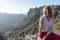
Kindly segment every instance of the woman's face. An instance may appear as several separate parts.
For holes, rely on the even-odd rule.
[[[46,17],[50,18],[49,17],[48,10],[46,9],[45,8],[45,13]]]
[[[45,17],[52,18],[52,11],[50,7],[44,7],[43,12],[44,16],[45,15],[47,16]]]

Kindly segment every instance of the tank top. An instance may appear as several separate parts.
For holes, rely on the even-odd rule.
[[[43,15],[40,17],[40,21],[42,20],[43,17],[43,21],[44,21],[42,26],[41,23],[41,21],[40,23],[39,26],[40,24],[42,28],[40,29],[44,31],[42,32],[47,32],[52,26],[53,28],[53,18],[49,18],[49,21],[45,15]],[[52,30],[52,29],[51,28],[51,30]]]

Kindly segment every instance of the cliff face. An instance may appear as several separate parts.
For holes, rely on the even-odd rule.
[[[12,29],[8,32],[5,34],[8,35],[10,37],[16,37],[21,36],[25,34],[33,34],[37,32],[38,31],[39,23],[39,19],[42,14],[42,8],[45,6],[42,6],[38,8],[36,7],[37,8],[32,8],[27,12],[27,16],[25,17],[23,22],[21,23],[19,23],[15,26],[18,26]],[[54,17],[56,20],[57,16],[60,18],[59,13],[60,15],[59,10],[60,12],[60,5],[52,5],[51,8],[52,6],[52,10],[54,14]]]

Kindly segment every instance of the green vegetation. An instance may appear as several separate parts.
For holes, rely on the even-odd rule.
[[[54,25],[54,31],[56,32],[60,32],[60,18],[59,18],[55,20]]]

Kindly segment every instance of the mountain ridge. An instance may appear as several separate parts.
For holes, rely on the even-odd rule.
[[[13,32],[10,31],[10,34],[8,31],[7,35],[8,33],[8,37],[15,37],[13,38],[24,35],[25,34],[33,34],[39,31],[38,30],[39,24],[38,26],[39,22],[39,19],[42,14],[42,10],[44,6],[40,6],[42,7],[36,8],[38,7],[30,9],[27,13],[27,15],[24,19],[24,20],[20,25],[19,22],[17,26],[19,26],[11,31]],[[54,21],[60,13],[58,12],[60,9],[60,5],[50,5],[50,7],[51,7],[54,14]],[[60,18],[60,17],[59,16],[59,18]]]
[[[23,20],[24,16],[25,17],[27,16],[23,14],[13,14],[1,13],[0,11],[0,30],[3,31],[9,27],[10,27],[15,24]]]

